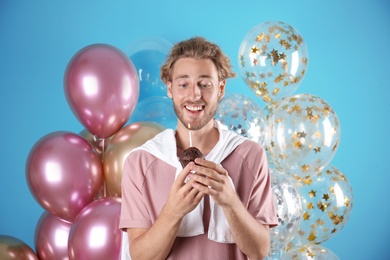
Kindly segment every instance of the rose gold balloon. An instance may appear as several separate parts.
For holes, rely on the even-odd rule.
[[[68,256],[68,240],[70,229],[72,224],[64,221],[58,218],[49,212],[45,211],[41,216],[36,226],[34,239],[35,243],[35,248],[40,260],[48,260],[52,259],[65,260],[69,259]]]
[[[124,161],[132,150],[140,146],[153,137],[164,130],[164,127],[154,122],[138,122],[126,126],[119,131],[109,140],[103,162],[104,176],[107,186],[108,191],[114,196],[121,197],[121,181]]]
[[[10,236],[4,235],[0,235],[0,259],[5,260],[21,260],[19,259],[28,260],[36,260],[40,259],[38,257],[32,249],[25,243],[21,240],[17,238]]]
[[[62,132],[58,131],[47,135],[41,138],[30,151],[26,164],[26,177],[29,188],[32,194],[42,207],[53,214],[71,223],[78,213],[87,205],[95,199],[103,183],[102,163],[99,157],[94,151],[91,145],[85,139],[78,135],[70,132]]]
[[[75,54],[70,61],[67,66],[64,77],[64,90],[67,101],[73,113],[89,132],[102,138],[107,138],[115,133],[124,126],[134,109],[138,99],[139,91],[139,81],[136,69],[130,59],[120,50],[112,46],[104,44],[93,44],[82,49]]]
[[[110,138],[101,138],[97,136],[92,134],[86,129],[83,129],[79,134],[88,141],[99,155],[101,156],[103,151],[105,151],[107,147],[107,143]]]
[[[119,260],[121,256],[122,231],[118,228],[120,215],[121,202],[120,198],[111,197],[109,198],[104,198],[94,201],[85,207],[76,218],[70,230],[68,244],[68,251],[69,259],[74,259],[78,260],[83,259],[106,259]]]

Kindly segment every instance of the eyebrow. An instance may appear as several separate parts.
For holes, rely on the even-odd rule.
[[[186,74],[182,74],[184,75],[179,75],[173,80],[184,79],[190,78],[190,76]],[[209,75],[201,75],[197,78],[205,78],[210,79],[213,77]]]

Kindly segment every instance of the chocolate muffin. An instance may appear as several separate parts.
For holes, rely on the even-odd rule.
[[[190,162],[195,160],[197,158],[202,158],[206,157],[204,155],[198,148],[194,147],[190,147],[184,150],[180,159],[180,161],[182,165],[183,168]]]

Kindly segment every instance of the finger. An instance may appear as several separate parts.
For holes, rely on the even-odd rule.
[[[222,165],[214,163],[214,162],[206,160],[202,158],[196,158],[194,162],[198,165],[203,166],[207,168],[211,169],[219,173],[220,174],[227,174],[226,168],[225,170],[222,166]]]
[[[187,176],[191,170],[191,168],[195,165],[193,164],[195,163],[191,162],[178,174],[176,181],[177,179],[178,183],[181,183],[179,184],[185,183],[185,180]]]

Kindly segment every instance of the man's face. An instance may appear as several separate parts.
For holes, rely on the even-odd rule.
[[[190,126],[191,130],[196,130],[200,129],[212,120],[218,108],[218,102],[224,96],[225,81],[219,82],[217,70],[212,60],[206,59],[180,58],[174,65],[172,73],[171,82],[168,82],[168,96],[173,99],[174,109],[181,123],[186,127]]]

